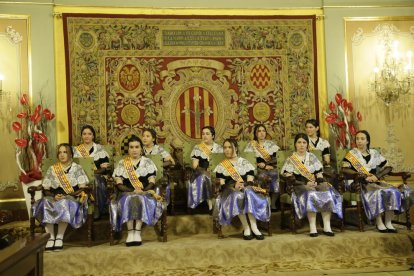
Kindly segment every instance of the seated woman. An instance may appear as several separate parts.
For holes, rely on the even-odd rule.
[[[348,152],[343,161],[343,172],[353,174],[358,173],[365,176],[362,187],[361,195],[364,208],[366,215],[369,220],[375,219],[377,229],[381,232],[397,233],[397,231],[394,227],[391,222],[395,211],[402,212],[409,208],[409,201],[411,190],[407,185],[401,185],[397,188],[379,179],[391,172],[392,168],[387,166],[387,161],[376,149],[370,149],[370,135],[366,130],[357,131],[356,138],[356,147]],[[381,214],[385,212],[385,225],[384,225]],[[351,181],[347,183],[349,185],[353,182]]]
[[[164,148],[159,146],[156,141],[157,139],[157,135],[154,129],[144,129],[143,132],[142,136],[143,148],[144,155],[148,156],[149,155],[160,155],[163,159],[164,163],[164,167],[169,166],[173,166],[175,165],[175,161],[172,157],[170,153],[167,152]],[[171,190],[170,185],[168,185],[166,190],[166,194],[167,206],[169,203]]]
[[[245,159],[237,156],[237,141],[230,139],[226,139],[223,144],[225,159],[215,169],[216,177],[220,180],[221,192],[217,200],[218,203],[215,210],[215,215],[217,215],[220,225],[230,224],[233,217],[238,216],[243,226],[243,239],[248,240],[255,238],[262,241],[264,237],[257,227],[256,220],[265,221],[270,221],[270,206],[266,191],[257,187],[253,186],[254,174],[254,168],[252,164]],[[247,219],[246,214],[250,222],[250,227]]]
[[[188,188],[188,194],[187,201],[188,207],[193,209],[197,207],[198,205],[206,200],[210,211],[213,207],[212,200],[213,195],[211,179],[209,174],[207,170],[209,166],[209,157],[211,153],[222,153],[223,149],[221,146],[214,142],[215,134],[215,130],[212,126],[207,126],[202,129],[202,142],[194,147],[191,153],[192,162],[192,166],[194,170],[193,176],[190,180]]]
[[[277,209],[275,204],[278,197],[279,191],[278,173],[276,165],[277,165],[276,154],[279,148],[274,142],[270,140],[266,140],[267,131],[265,126],[262,124],[257,124],[254,128],[254,137],[245,148],[245,152],[255,152],[257,165],[257,178],[262,187],[265,185],[269,185],[269,190],[271,194],[271,209]],[[270,181],[270,185],[268,184]]]
[[[330,145],[328,141],[323,139],[320,137],[319,122],[315,119],[308,119],[305,124],[306,130],[309,140],[309,150],[319,149],[322,153],[323,159],[323,164],[325,168],[330,168],[331,164],[330,153]]]
[[[112,200],[110,205],[111,221],[112,226],[115,231],[121,231],[123,223],[127,223],[128,233],[126,242],[126,246],[138,246],[142,244],[141,231],[142,223],[149,225],[155,225],[163,213],[164,205],[161,197],[155,194],[153,190],[155,183],[155,178],[157,169],[154,163],[149,159],[143,156],[143,145],[141,139],[133,135],[128,139],[128,152],[129,156],[119,161],[114,171],[113,175],[117,188],[121,192],[116,199]]]
[[[73,152],[72,147],[68,144],[64,143],[59,145],[57,154],[58,162],[50,167],[47,171],[42,183],[44,190],[44,197],[35,203],[32,208],[33,216],[41,223],[45,225],[45,231],[51,235],[46,245],[46,250],[58,250],[63,249],[63,237],[68,224],[75,228],[81,227],[86,220],[87,216],[87,196],[80,189],[85,187],[88,183],[88,179],[82,167],[72,161]],[[57,223],[57,231],[56,233],[54,227]]]
[[[281,173],[287,176],[295,176],[294,191],[292,194],[292,199],[297,217],[301,219],[306,216],[308,217],[311,237],[317,237],[318,233],[316,227],[316,213],[321,211],[324,226],[323,233],[328,236],[334,236],[330,224],[331,212],[336,213],[342,220],[342,197],[330,184],[325,181],[322,175],[322,165],[315,155],[308,152],[309,139],[307,135],[303,133],[299,133],[294,138],[295,151],[284,163]]]
[[[93,157],[95,165],[97,172],[103,172],[109,168],[109,155],[101,145],[95,143],[96,134],[94,128],[89,125],[84,125],[81,130],[82,144],[73,148],[75,158],[84,157]],[[94,208],[94,218],[97,219],[101,216],[108,213],[107,195],[106,184],[106,180],[102,174],[95,173],[95,184],[93,188],[93,194],[98,208]]]

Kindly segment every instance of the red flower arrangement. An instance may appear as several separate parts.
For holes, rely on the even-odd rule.
[[[329,128],[335,136],[336,140],[336,146],[340,148],[346,148],[350,149],[355,146],[355,136],[358,131],[358,122],[362,121],[362,116],[360,112],[354,113],[353,105],[349,100],[344,99],[341,93],[337,93],[335,96],[335,102],[331,101],[329,104],[329,113],[325,112],[325,121],[329,124]]]
[[[12,123],[12,129],[16,132],[18,137],[15,139],[16,149],[16,161],[21,173],[19,178],[21,182],[26,183],[41,179],[41,163],[46,154],[46,148],[45,144],[49,140],[45,132],[47,122],[53,120],[55,116],[49,109],[41,107],[43,105],[38,105],[33,110],[29,103],[29,99],[27,94],[23,94],[20,98],[20,103],[25,110],[19,113],[15,116],[20,120]]]

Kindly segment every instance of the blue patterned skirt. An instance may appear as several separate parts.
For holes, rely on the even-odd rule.
[[[47,196],[37,201],[32,207],[33,216],[42,224],[56,224],[60,222],[65,222],[69,224],[74,228],[78,228],[82,226],[86,221],[88,212],[87,213],[88,205],[86,199],[82,204],[72,196],[68,196],[64,199],[57,201],[52,197]]]
[[[231,188],[227,188],[221,193],[217,199],[216,209],[215,214],[218,218],[220,225],[226,225],[231,224],[232,218],[238,215],[243,214],[252,213],[254,217],[258,220],[263,221],[269,221],[271,212],[269,198],[263,194],[257,193],[250,188],[251,187],[247,187],[242,191],[236,191]]]
[[[295,209],[297,217],[300,219],[304,218],[308,212],[331,212],[336,213],[338,217],[342,219],[343,215],[342,210],[342,196],[332,187],[327,184],[322,183],[317,186],[316,190],[312,190],[308,189],[305,185],[299,185],[294,187],[294,191],[292,194],[292,199]]]
[[[375,218],[383,212],[386,211],[392,211],[403,212],[409,207],[410,195],[412,191],[408,186],[404,185],[401,191],[397,188],[390,185],[382,182],[383,183],[370,183],[363,185],[362,194],[361,192],[362,201],[367,218],[371,220]]]
[[[132,192],[126,192],[121,194],[118,200],[111,201],[110,208],[110,221],[112,226],[115,231],[122,231],[122,225],[128,221],[133,220],[142,220],[146,224],[152,226],[156,224],[162,215],[165,208],[165,202],[161,201],[157,201],[150,193],[143,192],[145,193],[140,194]]]
[[[187,203],[188,207],[193,209],[197,207],[202,202],[212,198],[212,187],[211,178],[206,174],[208,173],[202,173],[193,180],[188,182],[188,186]]]

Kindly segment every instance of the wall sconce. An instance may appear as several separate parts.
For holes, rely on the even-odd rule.
[[[383,48],[377,55],[376,60],[376,66],[374,69],[374,76],[370,84],[370,88],[376,95],[380,99],[384,102],[387,106],[399,100],[401,96],[409,94],[414,85],[414,79],[412,61],[413,54],[410,50],[403,56],[398,50],[399,41],[394,41],[391,46],[390,38],[385,38]]]

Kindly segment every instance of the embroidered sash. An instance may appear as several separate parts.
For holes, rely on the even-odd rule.
[[[84,144],[80,144],[80,145],[75,148],[80,152],[80,153],[82,156],[83,157],[89,157],[89,153]]]
[[[53,165],[52,168],[57,177],[59,181],[60,186],[63,188],[66,194],[70,194],[74,192],[74,190],[70,183],[68,178],[63,169],[63,167],[61,163],[60,162]]]
[[[210,156],[212,152],[208,146],[204,143],[200,143],[198,146],[201,151],[208,157]]]
[[[299,159],[296,153],[293,153],[289,158],[290,160],[296,168],[300,173],[300,174],[306,178],[311,181],[315,181],[316,180],[314,174],[312,174],[309,170]]]
[[[362,173],[366,175],[370,175],[370,173],[363,165],[359,160],[356,155],[349,151],[346,155],[345,157],[359,173]]]
[[[127,157],[123,160],[124,162],[124,166],[128,175],[128,177],[130,181],[134,188],[135,189],[139,189],[137,188],[143,189],[143,185],[141,181],[140,182],[139,177],[137,173],[134,168],[133,164],[132,159],[131,157]]]
[[[266,162],[269,162],[271,159],[272,158],[265,148],[258,143],[257,141],[253,140],[252,139],[251,143],[253,146],[260,154]]]
[[[242,179],[242,178],[230,161],[231,160],[226,159],[222,161],[221,164],[226,170],[229,174],[233,180],[238,181]]]

